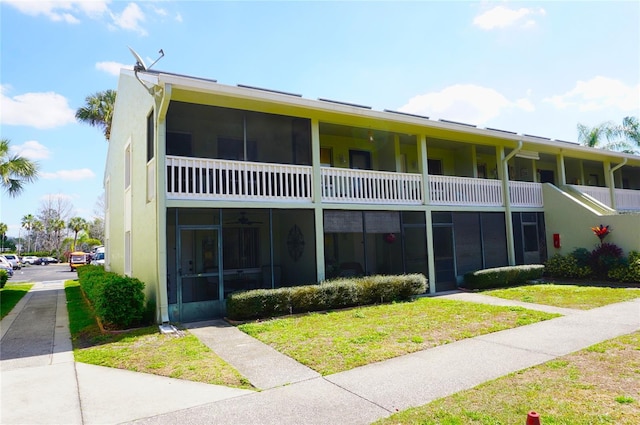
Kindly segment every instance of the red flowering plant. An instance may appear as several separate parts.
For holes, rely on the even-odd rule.
[[[601,223],[599,226],[593,227],[591,228],[594,233],[599,239],[602,244],[604,239],[611,231],[609,224],[608,226],[603,226]]]

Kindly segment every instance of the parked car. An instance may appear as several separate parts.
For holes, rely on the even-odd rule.
[[[22,264],[19,257],[15,254],[3,254],[2,257],[10,263],[14,270],[20,270],[22,266]]]
[[[56,263],[60,262],[55,258],[51,257],[41,257],[36,260],[35,260],[33,264],[36,265],[47,265],[52,263]]]
[[[103,252],[99,252],[95,253],[93,258],[90,263],[92,265],[100,265],[104,266],[105,262],[105,253]]]
[[[33,265],[38,259],[38,257],[34,256],[23,256],[21,262],[24,264],[28,264]]]
[[[1,256],[0,257],[0,269],[1,269],[5,270],[8,274],[9,277],[12,277],[14,273],[13,267],[11,265],[8,261]]]

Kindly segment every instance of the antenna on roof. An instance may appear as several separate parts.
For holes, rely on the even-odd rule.
[[[147,67],[142,58],[132,47],[128,47],[131,53],[135,57],[136,63],[133,67],[136,79],[145,87],[150,94],[154,94],[153,90],[149,87],[142,81],[138,75],[138,72],[143,72],[147,71],[161,59],[164,55],[163,49],[158,50],[160,55],[150,66]]]

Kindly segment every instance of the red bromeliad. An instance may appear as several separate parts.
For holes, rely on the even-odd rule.
[[[602,242],[607,235],[611,232],[610,225],[604,226],[602,224],[598,225],[600,226],[592,227],[592,230],[594,233],[600,240]]]

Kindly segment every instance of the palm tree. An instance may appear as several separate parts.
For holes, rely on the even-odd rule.
[[[59,218],[55,219],[52,219],[51,223],[50,224],[52,230],[53,230],[55,237],[55,242],[56,250],[60,250],[60,232],[65,228],[65,224],[64,220],[63,220]]]
[[[610,121],[604,122],[597,126],[591,127],[579,123],[577,126],[578,132],[578,140],[582,145],[595,148],[599,148],[633,154],[639,152],[635,145],[640,146],[640,126],[636,117],[630,116],[624,118],[622,125],[617,125]]]
[[[4,223],[0,223],[0,236],[1,246],[1,250],[0,252],[4,252],[4,244],[6,232],[8,231],[8,226]]]
[[[67,227],[74,232],[74,239],[72,247],[72,251],[75,250],[76,243],[79,232],[87,228],[87,222],[84,218],[80,217],[74,217],[69,220]]]
[[[26,158],[16,155],[10,156],[9,149],[9,140],[4,138],[0,140],[0,172],[1,184],[10,196],[14,197],[18,195],[22,192],[24,184],[32,182],[37,178],[38,172],[38,168],[37,164]]]
[[[26,252],[31,252],[31,238],[32,230],[35,219],[35,218],[32,214],[28,214],[24,216],[23,215],[21,222],[22,229],[23,228],[27,230],[28,246],[28,251]]]
[[[90,95],[85,98],[85,106],[78,108],[75,115],[77,120],[87,123],[92,126],[102,128],[106,141],[110,140],[111,126],[116,96],[116,90],[106,90]]]

